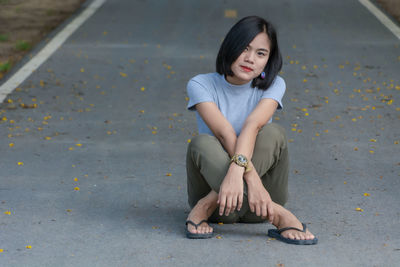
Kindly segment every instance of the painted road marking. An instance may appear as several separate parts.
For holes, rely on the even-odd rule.
[[[4,99],[28,77],[44,62],[67,40],[69,36],[73,34],[76,30],[102,6],[106,0],[94,0],[81,14],[72,21],[61,31],[44,47],[29,61],[11,77],[4,83],[0,87],[0,103],[2,103]]]
[[[381,11],[373,4],[369,1],[371,0],[359,0],[359,2],[365,6],[372,14],[376,16],[380,22],[386,26],[400,41],[400,28],[394,23]]]

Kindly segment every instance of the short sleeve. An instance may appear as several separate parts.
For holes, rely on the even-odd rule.
[[[202,79],[199,79],[199,76],[196,76],[189,81],[187,85],[187,92],[189,99],[189,101],[187,107],[190,110],[195,110],[195,105],[199,103],[206,102],[216,102],[215,98],[213,94],[210,86],[207,86],[206,81],[202,81]]]
[[[282,103],[282,99],[284,95],[286,89],[286,85],[284,79],[279,76],[277,76],[269,88],[265,91],[263,93],[261,98],[266,98],[273,99],[278,102],[278,109],[282,109],[283,107]]]

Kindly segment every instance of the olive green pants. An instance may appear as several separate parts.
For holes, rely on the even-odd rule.
[[[228,170],[230,163],[230,157],[216,137],[204,134],[202,134],[193,138],[188,147],[187,154],[187,181],[188,199],[190,207],[193,208],[197,202],[208,194],[212,190],[218,193],[223,180]],[[276,123],[269,123],[262,128],[259,132],[256,139],[253,155],[251,160],[262,181],[262,183],[269,193],[273,201],[281,205],[286,203],[288,196],[288,166],[289,162],[288,157],[287,143],[284,129]],[[244,181],[244,197],[242,209],[227,216],[218,214],[218,207],[208,221],[215,222],[231,223],[240,222],[254,223],[266,221],[251,211],[247,200],[247,186]]]

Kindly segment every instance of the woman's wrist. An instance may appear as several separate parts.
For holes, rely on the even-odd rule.
[[[231,171],[239,173],[243,176],[243,175],[245,171],[245,167],[240,166],[233,162],[231,162],[229,169]]]
[[[252,164],[251,163],[252,170],[246,173],[245,172],[243,177],[248,186],[257,185],[261,180],[259,176],[254,168]]]

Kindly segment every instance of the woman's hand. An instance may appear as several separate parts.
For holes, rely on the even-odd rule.
[[[225,215],[227,216],[235,211],[235,209],[240,210],[242,206],[243,200],[243,179],[244,167],[237,166],[234,162],[230,166],[228,171],[221,185],[218,198],[219,210],[219,215],[222,216],[225,210]]]
[[[269,222],[272,223],[274,218],[273,202],[268,192],[262,183],[260,178],[256,175],[251,177],[246,177],[248,188],[248,200],[250,209],[253,213],[255,212],[257,216],[261,216],[264,219],[268,219]]]

